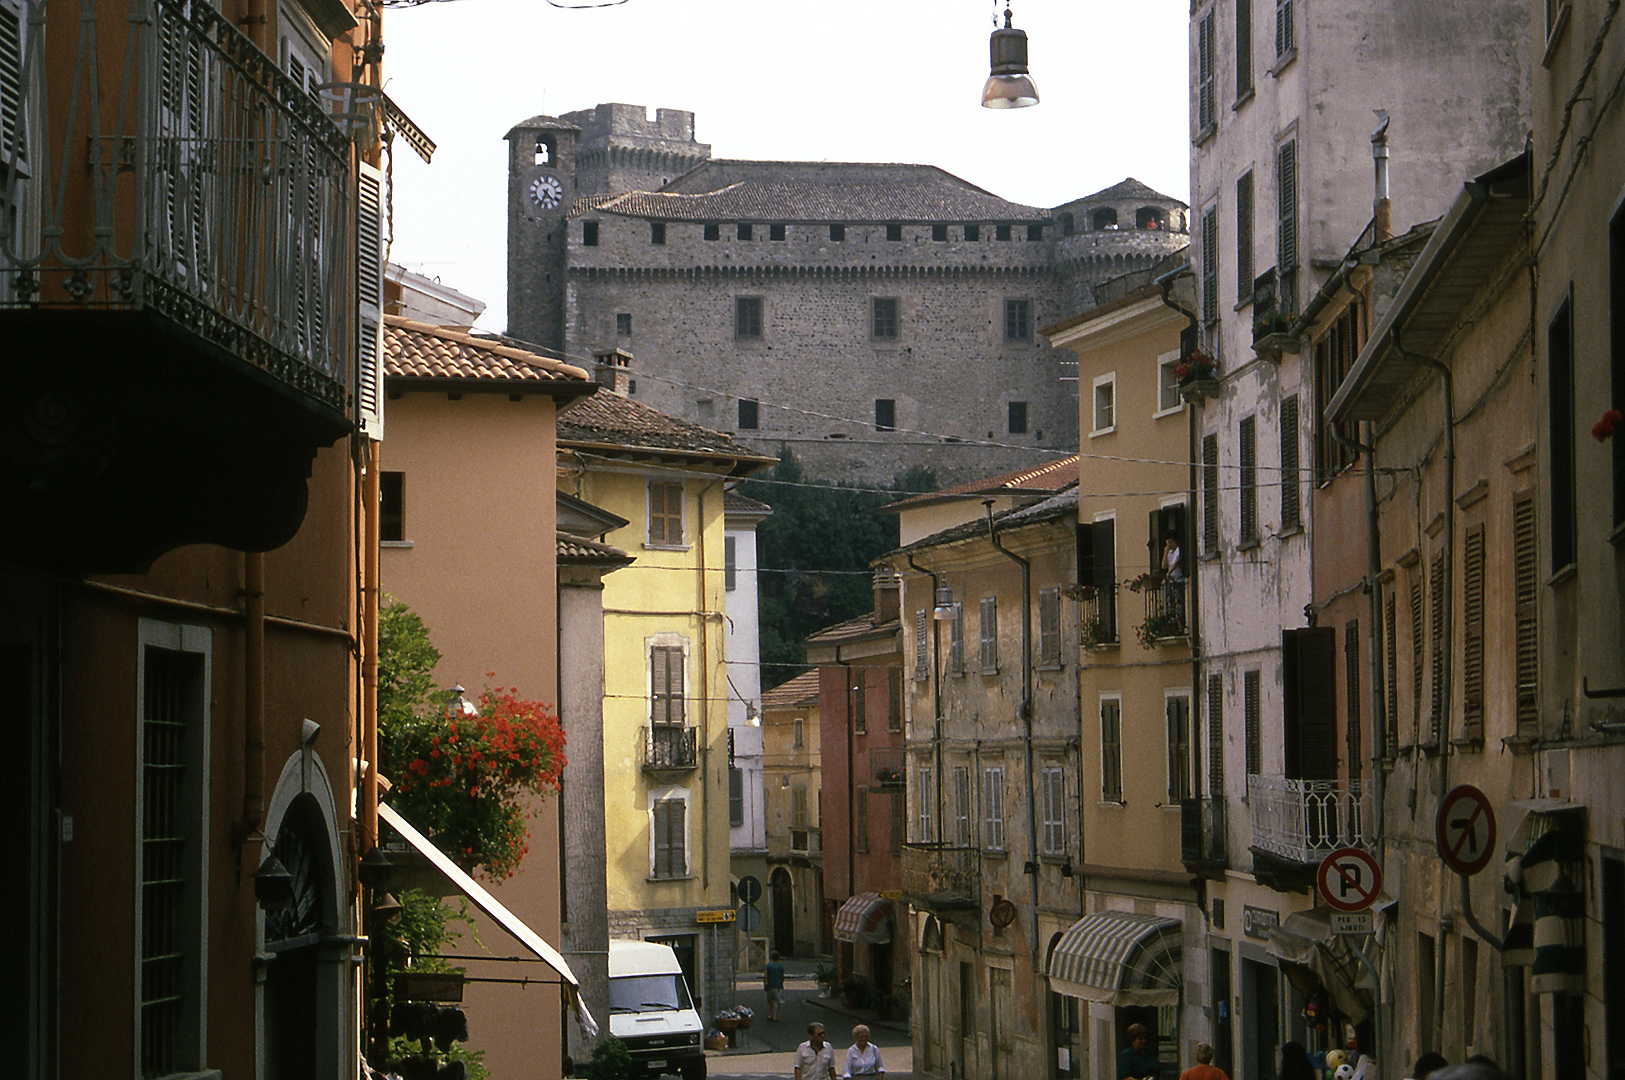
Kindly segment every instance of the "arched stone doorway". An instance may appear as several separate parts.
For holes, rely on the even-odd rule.
[[[777,867],[770,876],[770,906],[773,922],[771,947],[785,957],[794,955],[795,934],[793,889],[789,873],[782,867]]]

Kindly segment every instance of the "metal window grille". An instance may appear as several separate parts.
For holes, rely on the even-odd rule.
[[[1031,302],[1025,299],[1007,299],[1005,306],[1005,336],[1007,340],[1018,341],[1026,341],[1031,339]]]
[[[872,298],[871,322],[873,338],[880,340],[896,340],[899,336],[899,301],[895,298],[878,298]]]
[[[763,301],[761,297],[736,297],[735,336],[741,339],[760,339],[763,335]]]

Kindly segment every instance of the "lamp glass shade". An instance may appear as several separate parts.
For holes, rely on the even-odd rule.
[[[988,108],[1020,108],[1038,104],[1039,96],[1028,70],[1027,36],[1025,32],[1009,26],[1009,13],[1006,11],[1006,27],[993,30],[990,39],[990,76],[983,88],[982,105]]]
[[[1039,103],[1038,91],[1029,75],[990,76],[983,88],[982,101],[983,108],[1008,109],[1028,107]]]

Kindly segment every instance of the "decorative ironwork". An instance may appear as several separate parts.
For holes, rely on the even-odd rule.
[[[980,852],[975,848],[928,844],[904,844],[902,851],[901,880],[903,892],[921,906],[941,908],[967,905],[975,907],[980,904]]]
[[[1247,778],[1252,819],[1252,846],[1300,863],[1318,863],[1327,853],[1344,846],[1369,847],[1372,840],[1369,831],[1373,823],[1369,794],[1358,780],[1303,780],[1253,774]]]
[[[0,128],[0,230],[0,308],[42,310],[58,307],[151,312],[202,343],[225,350],[340,414],[351,405],[354,341],[353,178],[349,143],[318,103],[206,0],[81,0],[76,5],[26,0],[27,14],[19,82],[26,92],[18,118]],[[52,93],[27,92],[47,84]]]
[[[698,767],[696,729],[679,725],[658,724],[642,728],[643,754],[643,768],[647,770],[692,770]]]

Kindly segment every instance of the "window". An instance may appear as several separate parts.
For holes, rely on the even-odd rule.
[[[1100,700],[1101,750],[1101,801],[1123,803],[1122,761],[1121,702],[1119,698],[1109,697]]]
[[[996,597],[983,597],[980,602],[980,619],[979,623],[980,639],[979,661],[982,674],[993,674],[997,672],[999,660],[998,643],[997,606]]]
[[[1483,739],[1484,701],[1484,661],[1485,627],[1484,623],[1486,538],[1484,526],[1478,525],[1465,532],[1462,562],[1463,596],[1463,645],[1462,664],[1463,696],[1462,709],[1464,738],[1478,740]]]
[[[1516,716],[1519,735],[1527,735],[1538,731],[1538,683],[1539,661],[1537,623],[1538,602],[1537,537],[1534,495],[1525,493],[1515,498],[1513,506],[1513,568]]]
[[[651,245],[664,245],[666,242],[666,223],[662,221],[650,222],[651,234]]]
[[[902,675],[900,668],[887,668],[888,686],[887,728],[891,732],[902,732],[903,722]]]
[[[682,646],[657,646],[650,646],[650,717],[652,725],[684,726],[686,719],[684,687],[685,679],[684,650]]]
[[[1066,827],[1065,776],[1063,768],[1058,765],[1044,765],[1042,772],[1042,851],[1049,855],[1063,855],[1067,850]]]
[[[1298,257],[1298,215],[1295,141],[1288,141],[1277,149],[1277,177],[1278,211],[1277,238],[1278,312],[1289,318],[1295,318],[1298,313],[1297,279]],[[1288,13],[1290,13],[1290,0],[1286,0]]]
[[[1195,142],[1202,142],[1216,126],[1216,101],[1214,80],[1215,60],[1215,14],[1211,9],[1198,20],[1197,47],[1197,129]]]
[[[1253,90],[1252,52],[1253,45],[1251,20],[1253,0],[1235,0],[1235,58],[1236,98],[1238,102],[1250,95]]]
[[[1093,384],[1093,415],[1094,427],[1090,434],[1095,435],[1106,433],[1115,429],[1115,372],[1095,378]]]
[[[1115,557],[1115,518],[1108,517],[1079,525],[1078,554],[1078,580],[1081,585],[1094,585],[1093,610],[1085,608],[1084,615],[1095,644],[1109,644],[1118,642],[1116,599],[1117,595],[1117,571]]]
[[[1038,664],[1048,666],[1059,666],[1062,660],[1060,587],[1056,586],[1042,587],[1039,592],[1038,615]]]
[[[971,830],[971,790],[970,771],[967,766],[960,765],[954,767],[953,778],[953,787],[955,822],[955,844],[960,847],[969,847],[972,841]]]
[[[902,226],[898,224],[889,224],[886,228],[886,240],[893,242],[898,242],[903,239],[902,230]]]
[[[615,317],[616,319],[616,331],[618,336],[625,337],[632,335],[632,315],[629,313],[617,313]]]
[[[1255,417],[1250,416],[1242,419],[1238,425],[1239,491],[1239,542],[1243,544],[1256,543],[1258,539],[1255,443]]]
[[[829,240],[837,242],[845,241],[846,236],[846,228],[844,224],[831,224],[829,227]]]
[[[1282,400],[1280,412],[1281,512],[1281,526],[1283,533],[1301,527],[1301,504],[1299,460],[1298,395],[1289,395]]]
[[[770,224],[769,241],[785,241],[787,234],[786,225],[781,223]]]
[[[595,221],[583,221],[582,240],[584,246],[597,246],[599,241],[599,223]]]
[[[1009,434],[1025,434],[1028,430],[1028,411],[1027,402],[1007,402],[1007,430]]]
[[[805,747],[805,718],[799,716],[794,718],[792,740],[793,747],[800,748]]]
[[[968,223],[964,225],[964,240],[971,242],[978,242],[980,239],[980,229],[978,224]]]
[[[136,741],[139,777],[135,858],[142,877],[136,936],[140,951],[137,979],[139,1052],[145,1077],[195,1071],[205,1063],[199,1034],[207,938],[205,800],[204,779],[208,760],[211,638],[208,628],[177,626],[144,619],[139,622],[140,736]]]
[[[706,223],[703,228],[703,236],[706,241],[720,241],[720,224],[716,223]]]
[[[756,340],[761,339],[763,335],[763,299],[759,297],[736,297],[735,324],[735,335],[737,339]]]
[[[852,711],[852,721],[853,729],[856,734],[867,734],[867,674],[864,668],[853,668],[849,673],[854,682],[851,689],[853,694]]]
[[[871,299],[871,337],[876,340],[896,340],[899,336],[899,301],[895,298],[886,298],[876,297]]]
[[[1003,765],[994,765],[983,768],[984,845],[988,851],[1001,851],[1005,850]]]
[[[852,808],[854,841],[857,852],[866,854],[869,850],[868,819],[869,787],[865,786],[858,786]]]
[[[962,604],[955,603],[950,626],[949,668],[954,675],[962,675],[965,671],[964,648],[964,614]]]
[[[1219,310],[1217,206],[1212,206],[1203,212],[1201,224],[1202,264],[1202,316],[1205,324],[1212,325],[1219,321]]]
[[[1336,777],[1338,768],[1336,676],[1336,630],[1328,626],[1284,630],[1282,636],[1282,687],[1283,775],[1290,778],[1313,780],[1329,780]],[[1319,823],[1311,822],[1311,828],[1319,828]]]
[[[724,555],[725,559],[724,576],[725,590],[734,591],[737,587],[737,537],[732,535],[724,535]]]
[[[1091,214],[1092,229],[1096,231],[1115,230],[1118,225],[1118,214],[1116,209],[1112,207],[1104,207],[1094,210]]]
[[[874,426],[876,431],[883,432],[895,431],[896,421],[895,399],[876,399],[874,403]]]
[[[1444,618],[1446,601],[1444,551],[1435,552],[1429,572],[1429,623],[1431,688],[1430,699],[1428,745],[1437,747],[1443,726],[1445,689]]]
[[[1026,234],[1028,242],[1040,242],[1043,238],[1043,224],[1028,224]]]
[[[1219,474],[1217,436],[1209,433],[1202,438],[1203,531],[1203,552],[1208,555],[1217,555],[1220,549],[1219,534]]]
[[[1169,355],[1159,363],[1158,376],[1158,413],[1164,413],[1180,408],[1182,404],[1179,384],[1180,380],[1173,372],[1174,367],[1180,362],[1180,355],[1176,352]]]
[[[935,801],[934,788],[932,782],[933,773],[931,766],[922,764],[917,770],[916,800],[918,808],[916,841],[922,843],[932,842],[935,838],[932,811]]]
[[[1208,796],[1217,803],[1223,800],[1225,791],[1224,772],[1223,676],[1219,674],[1210,674],[1207,679],[1208,739]]]
[[[1190,730],[1190,700],[1188,696],[1169,696],[1165,702],[1165,711],[1167,731],[1168,802],[1173,805],[1192,796]]]
[[[404,523],[404,471],[381,471],[379,475],[380,507],[380,528],[379,537],[382,542],[404,542],[406,538]]]
[[[1238,178],[1236,185],[1236,218],[1237,302],[1244,305],[1250,303],[1253,297],[1255,272],[1253,252],[1254,212],[1254,173],[1250,170]],[[1252,0],[1238,0],[1244,9]]]
[[[1576,527],[1576,457],[1574,441],[1575,407],[1573,380],[1573,360],[1572,301],[1566,297],[1548,326],[1547,356],[1548,436],[1549,441],[1551,520],[1550,525],[1551,569],[1554,573],[1575,563],[1577,555]]]
[[[753,399],[739,399],[738,404],[738,429],[743,430],[757,430],[759,425],[759,402]]]
[[[753,227],[751,223],[745,222],[737,223],[736,230],[737,239],[743,241],[749,241],[753,239]]]
[[[686,854],[686,798],[675,797],[655,799],[652,812],[652,877],[656,879],[674,879],[686,877],[688,873]]]
[[[1059,215],[1059,220],[1062,236],[1070,236],[1074,234],[1075,230],[1075,219],[1073,214],[1069,212],[1065,212]]]
[[[1278,62],[1289,57],[1295,50],[1293,11],[1293,0],[1276,0],[1276,20],[1275,51]]]
[[[1357,434],[1355,423],[1347,421],[1335,424],[1325,416],[1331,399],[1352,369],[1360,351],[1363,321],[1361,305],[1352,301],[1331,323],[1324,334],[1314,345],[1317,414],[1320,418],[1315,449],[1318,480],[1323,481],[1357,463],[1357,453],[1352,446]]]
[[[1029,341],[1032,337],[1031,314],[1031,301],[1024,299],[1006,299],[1005,304],[1005,340],[1010,341]]]
[[[1259,669],[1251,669],[1243,672],[1243,699],[1246,769],[1249,777],[1262,774],[1260,675]]]
[[[1359,620],[1350,620],[1345,625],[1344,645],[1345,691],[1345,727],[1347,750],[1348,771],[1349,777],[1359,777],[1363,758],[1362,737],[1363,718],[1361,714]]]
[[[728,771],[729,779],[729,817],[730,827],[737,828],[744,825],[744,771],[736,767],[730,767]]]
[[[677,547],[683,545],[683,485],[677,482],[652,481],[649,485],[649,543],[656,546]]]
[[[932,227],[932,240],[936,242],[946,242],[948,239],[948,226],[945,224],[934,224]]]

